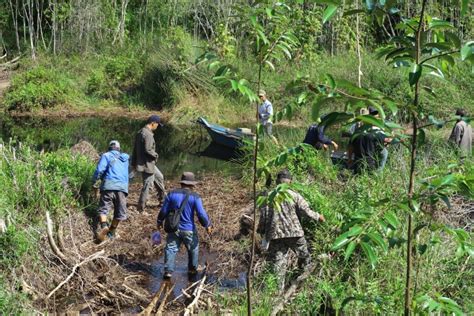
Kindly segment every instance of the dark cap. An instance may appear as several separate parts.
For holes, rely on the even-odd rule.
[[[180,183],[183,184],[189,185],[193,185],[193,186],[197,184],[198,182],[196,181],[194,173],[190,172],[183,172],[182,176],[181,177]]]
[[[462,109],[457,109],[456,111],[456,115],[463,117],[467,116],[466,110]]]
[[[379,114],[379,112],[375,107],[371,106],[368,107],[369,113],[371,115],[375,115]]]
[[[152,115],[148,118],[147,123],[148,124],[155,123],[159,123],[157,124],[162,125],[160,116],[156,115]]]
[[[284,170],[279,171],[277,175],[277,179],[287,179],[291,180],[292,179],[292,175],[291,174],[287,169],[282,169]]]

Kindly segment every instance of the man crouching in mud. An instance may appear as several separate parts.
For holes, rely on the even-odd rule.
[[[302,269],[309,265],[311,261],[311,257],[300,221],[305,217],[317,221],[325,222],[324,216],[312,211],[307,201],[298,193],[291,190],[286,191],[291,195],[292,201],[290,202],[286,201],[282,202],[280,211],[276,210],[268,206],[261,209],[260,219],[257,231],[269,242],[269,247],[268,251],[270,259],[273,263],[275,271],[277,275],[279,290],[282,291],[285,286],[285,277],[288,265],[288,254],[290,250],[294,251],[298,258],[298,265]],[[277,175],[277,184],[284,183],[291,183],[292,177],[288,170],[282,170]]]
[[[93,176],[93,184],[101,179],[100,192],[100,199],[98,212],[100,229],[97,231],[96,238],[99,243],[105,240],[107,236],[114,239],[116,230],[120,222],[127,218],[127,201],[129,178],[128,167],[129,169],[129,155],[125,153],[120,153],[120,143],[114,140],[109,143],[109,151],[103,154],[100,159]],[[114,215],[110,228],[107,221],[107,215],[112,206],[114,209]]]
[[[194,186],[198,183],[195,179],[193,172],[183,172],[180,183],[182,188],[170,191],[166,198],[157,219],[157,226],[159,230],[164,227],[167,234],[167,241],[165,249],[165,263],[163,279],[170,279],[175,268],[175,257],[180,248],[183,242],[188,252],[188,274],[191,278],[197,274],[199,249],[198,234],[194,220],[196,214],[201,225],[206,229],[209,235],[212,231],[211,222],[203,206],[201,198],[197,193],[193,192]]]

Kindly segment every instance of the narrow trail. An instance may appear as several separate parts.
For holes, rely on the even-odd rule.
[[[138,313],[145,309],[162,286],[163,250],[166,238],[164,232],[161,246],[151,246],[150,236],[156,229],[156,219],[159,208],[155,193],[151,194],[151,199],[144,213],[137,212],[136,207],[141,187],[139,179],[130,185],[130,193],[128,197],[128,210],[129,218],[118,227],[117,236],[114,240],[109,240],[97,245],[93,239],[91,215],[95,213],[95,206],[84,212],[69,212],[69,216],[59,225],[64,232],[58,236],[59,243],[66,256],[76,263],[102,251],[103,255],[93,262],[84,264],[72,278],[48,300],[44,300],[45,296],[66,278],[71,271],[70,265],[66,268],[52,252],[45,238],[42,244],[44,260],[47,264],[46,275],[44,269],[34,265],[25,264],[25,288],[31,289],[38,309],[57,312],[110,313]],[[241,188],[238,179],[213,175],[204,177],[195,191],[200,194],[215,228],[214,232],[210,238],[201,227],[198,228],[200,241],[200,263],[201,271],[197,278],[207,276],[208,282],[217,282],[220,278],[237,280],[231,284],[243,286],[238,281],[245,269],[246,252],[235,238],[239,231],[239,219],[251,197],[245,188]],[[177,267],[171,283],[173,289],[166,301],[175,303],[167,305],[165,311],[182,312],[188,303],[179,298],[183,290],[196,280],[187,280],[187,257],[183,246],[177,257]],[[177,181],[166,181],[167,190],[178,187]]]

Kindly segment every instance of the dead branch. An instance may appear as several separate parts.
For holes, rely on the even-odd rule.
[[[166,283],[162,283],[162,285],[155,295],[154,296],[152,300],[146,308],[145,308],[140,315],[147,316],[151,315],[152,312],[161,295],[166,287]]]
[[[66,256],[61,252],[56,244],[55,240],[53,236],[53,223],[50,217],[50,215],[48,211],[46,211],[46,216],[47,232],[49,244],[55,255],[61,259],[62,261],[67,262],[68,260]]]
[[[187,291],[191,289],[195,286],[201,282],[201,280],[199,280],[195,282],[186,288],[187,289],[182,290],[182,292],[185,292],[187,296],[191,297],[192,296],[188,294]],[[169,305],[175,302],[180,299],[183,295],[184,294],[181,294],[175,298],[175,299],[171,301],[166,305]]]
[[[102,250],[93,254],[74,266],[72,269],[72,271],[65,280],[60,283],[57,287],[50,292],[47,296],[48,299],[58,290],[71,279],[74,275],[77,269],[84,264],[94,260],[104,255],[105,252],[106,251]]]
[[[307,279],[314,271],[316,267],[317,266],[310,266],[304,273],[297,277],[297,279],[293,281],[288,289],[280,296],[280,300],[277,303],[273,309],[271,313],[271,316],[276,316],[278,312],[279,312],[284,309],[285,304],[289,303],[291,300],[291,298],[298,288],[303,281]]]
[[[201,295],[205,280],[206,280],[206,276],[204,276],[201,280],[199,286],[195,292],[195,296],[192,302],[186,307],[184,315],[187,316],[191,315],[194,311],[194,307],[197,306],[200,296]]]
[[[166,301],[169,295],[172,293],[174,286],[171,286],[167,292],[166,293],[162,301],[159,306],[157,313],[156,312],[155,316],[161,316],[163,312],[163,310],[166,304]]]

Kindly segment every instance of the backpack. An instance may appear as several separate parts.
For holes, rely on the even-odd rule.
[[[177,231],[178,229],[179,224],[182,212],[184,208],[188,201],[190,194],[191,193],[187,192],[185,198],[182,203],[179,209],[174,209],[169,212],[165,219],[164,224],[164,229],[166,233],[173,233]]]

